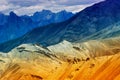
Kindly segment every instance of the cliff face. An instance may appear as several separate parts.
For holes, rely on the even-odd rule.
[[[39,46],[41,45],[35,44],[24,44],[17,47],[8,53],[1,53],[0,58],[0,64],[3,66],[0,66],[0,80],[46,80],[107,80],[119,80],[120,78],[120,58],[119,60],[120,54],[120,43],[119,45],[120,38],[110,38],[112,39],[108,39],[97,41],[90,41],[82,43],[72,43],[65,41],[62,42],[56,45],[50,46],[46,48]]]

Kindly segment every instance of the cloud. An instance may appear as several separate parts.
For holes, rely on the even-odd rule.
[[[42,11],[40,10],[45,9],[44,6],[41,6],[38,5],[34,6],[24,7],[18,8],[20,9],[15,9],[14,12],[19,15],[24,15],[25,14],[30,15],[37,11]]]
[[[27,7],[36,5],[40,4],[38,5],[45,4],[45,6],[48,2],[50,4],[54,1],[46,0],[7,0],[8,2],[12,4],[17,5],[24,7]]]
[[[54,2],[58,3],[56,4],[63,5],[69,5],[67,6],[72,5],[85,5],[93,3],[96,3],[104,0],[70,0],[72,1],[68,0],[58,0]]]
[[[0,5],[4,5],[9,3],[5,0],[1,0],[0,3]]]
[[[104,1],[102,0],[1,0],[0,3],[0,11],[7,14],[11,11],[13,11],[19,15],[30,14],[30,15],[37,11],[41,11],[43,9],[52,10],[53,12],[57,12],[63,10],[65,10],[75,12],[81,11],[83,9],[97,2]]]
[[[90,5],[82,5],[68,6],[61,6],[57,5],[51,6],[41,6],[37,5],[35,6],[24,7],[14,10],[15,13],[21,15],[27,14],[30,15],[35,12],[38,11],[40,11],[44,9],[50,10],[54,12],[58,12],[62,10],[66,10],[70,12],[74,12],[72,13],[78,12],[82,10],[88,6]],[[48,7],[49,7],[49,8],[48,9]]]
[[[7,0],[8,2],[8,3],[21,6],[30,6],[35,5],[39,3],[41,3],[41,1],[35,0]]]
[[[20,6],[9,3],[7,0],[1,0],[0,3],[0,12],[6,13],[10,13],[9,12],[14,10],[18,8],[20,8]]]
[[[67,6],[76,5],[81,5],[86,4],[84,5],[94,3],[101,1],[104,1],[102,0],[7,0],[8,2],[15,5],[24,6],[31,6],[39,4],[43,4],[50,3],[48,4],[54,3],[58,5],[69,5]]]

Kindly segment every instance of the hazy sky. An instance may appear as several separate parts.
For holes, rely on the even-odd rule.
[[[74,13],[79,11],[93,4],[104,0],[0,0],[0,12],[6,13],[7,14],[11,11],[13,11],[19,15],[30,14],[31,14],[37,11],[41,11],[43,9],[52,10],[50,11],[57,12],[62,10],[66,10],[69,11],[74,12]]]

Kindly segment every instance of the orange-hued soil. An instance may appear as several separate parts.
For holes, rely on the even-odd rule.
[[[54,64],[48,65],[46,64],[51,64],[46,62],[43,66],[39,65],[39,64],[23,62],[22,61],[19,63],[12,63],[1,76],[0,80],[120,80],[120,54],[115,54],[117,55],[105,56],[101,57],[97,57],[94,59],[91,58],[91,59],[84,61],[74,62],[62,62],[58,64]],[[47,65],[45,68],[44,65]]]
[[[66,41],[57,45],[48,47],[48,49],[44,49],[38,46],[30,45],[24,45],[17,48],[12,51],[6,56],[0,57],[0,80],[120,80],[120,39],[118,38],[114,38],[116,39],[109,39],[98,41],[91,41],[83,43],[78,44],[74,44],[74,46],[70,43],[66,42]]]

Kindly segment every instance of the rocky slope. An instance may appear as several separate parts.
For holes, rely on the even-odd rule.
[[[46,48],[43,47],[37,44],[24,44],[17,47],[8,53],[1,53],[0,60],[0,64],[3,66],[0,66],[0,80],[46,80],[119,80],[120,78],[120,70],[119,66],[120,66],[119,60],[120,62],[119,56],[120,58],[120,43],[119,45],[120,38],[113,38],[109,39],[93,41],[90,41],[82,43],[71,43],[67,41],[64,41],[60,43],[55,45],[49,46]]]
[[[84,38],[79,41],[75,41],[78,42],[79,42],[91,40],[98,40],[102,39],[115,37],[120,36],[120,22],[117,23],[112,25],[110,25],[110,26],[99,31],[95,33],[94,34]]]

